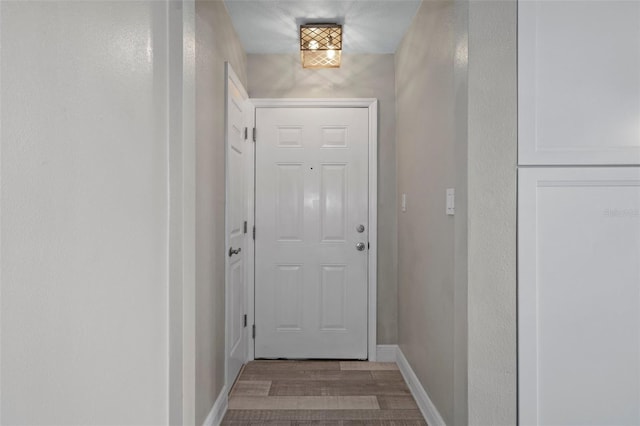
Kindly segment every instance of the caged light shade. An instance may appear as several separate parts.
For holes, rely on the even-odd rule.
[[[300,26],[300,43],[301,59],[303,68],[336,68],[340,67],[341,60],[342,40],[342,26],[335,24],[309,24]]]

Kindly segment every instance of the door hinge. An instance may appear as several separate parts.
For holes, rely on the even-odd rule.
[[[367,243],[367,248],[370,249],[370,242]]]
[[[252,338],[255,339],[256,333],[255,323],[252,327]]]
[[[248,228],[248,226],[247,221],[244,221],[244,229],[243,227],[244,234],[247,234]]]
[[[244,129],[244,140],[247,140],[248,138],[248,129],[246,126]]]
[[[247,314],[244,314],[243,319],[243,327],[247,327]]]
[[[253,226],[253,233],[252,231],[253,236],[253,240],[255,240],[256,234],[256,228],[257,227]]]
[[[256,129],[254,126],[252,133],[253,142],[256,142]]]

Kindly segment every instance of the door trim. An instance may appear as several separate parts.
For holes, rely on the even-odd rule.
[[[254,111],[253,120],[255,127],[255,108],[303,108],[307,107],[346,108],[368,108],[368,175],[369,197],[368,209],[369,231],[368,270],[368,324],[367,349],[369,361],[376,361],[377,325],[377,182],[378,174],[377,165],[378,143],[377,132],[378,126],[377,122],[378,116],[377,110],[378,102],[376,98],[315,99],[305,98],[300,99],[294,98],[258,98],[250,100]],[[254,300],[255,284],[255,273],[249,277],[247,292],[248,294],[250,324],[255,324],[255,304]],[[249,360],[253,360],[255,355],[254,338],[248,333]],[[250,194],[255,194],[254,168],[247,176]],[[255,271],[255,256],[251,256],[247,264],[251,271]],[[248,244],[250,248],[247,252],[255,253],[255,241],[250,238]],[[255,214],[252,201],[250,224],[255,224]],[[255,149],[251,150],[255,160]],[[258,132],[258,142],[260,137]]]

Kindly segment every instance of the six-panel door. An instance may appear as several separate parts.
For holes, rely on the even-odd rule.
[[[255,358],[367,358],[367,281],[368,203],[368,108],[256,108],[257,141],[256,146],[256,275],[255,286],[256,320]]]

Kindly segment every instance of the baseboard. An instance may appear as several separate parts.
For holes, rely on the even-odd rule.
[[[396,354],[398,350],[398,345],[377,345],[376,350],[376,362],[396,362]]]
[[[429,426],[447,426],[422,385],[399,347],[398,346],[396,353],[396,362],[415,400],[426,421]]]
[[[226,386],[223,387],[218,397],[213,405],[211,410],[208,415],[203,424],[203,426],[219,426],[223,418],[226,413],[228,405],[228,392]]]

